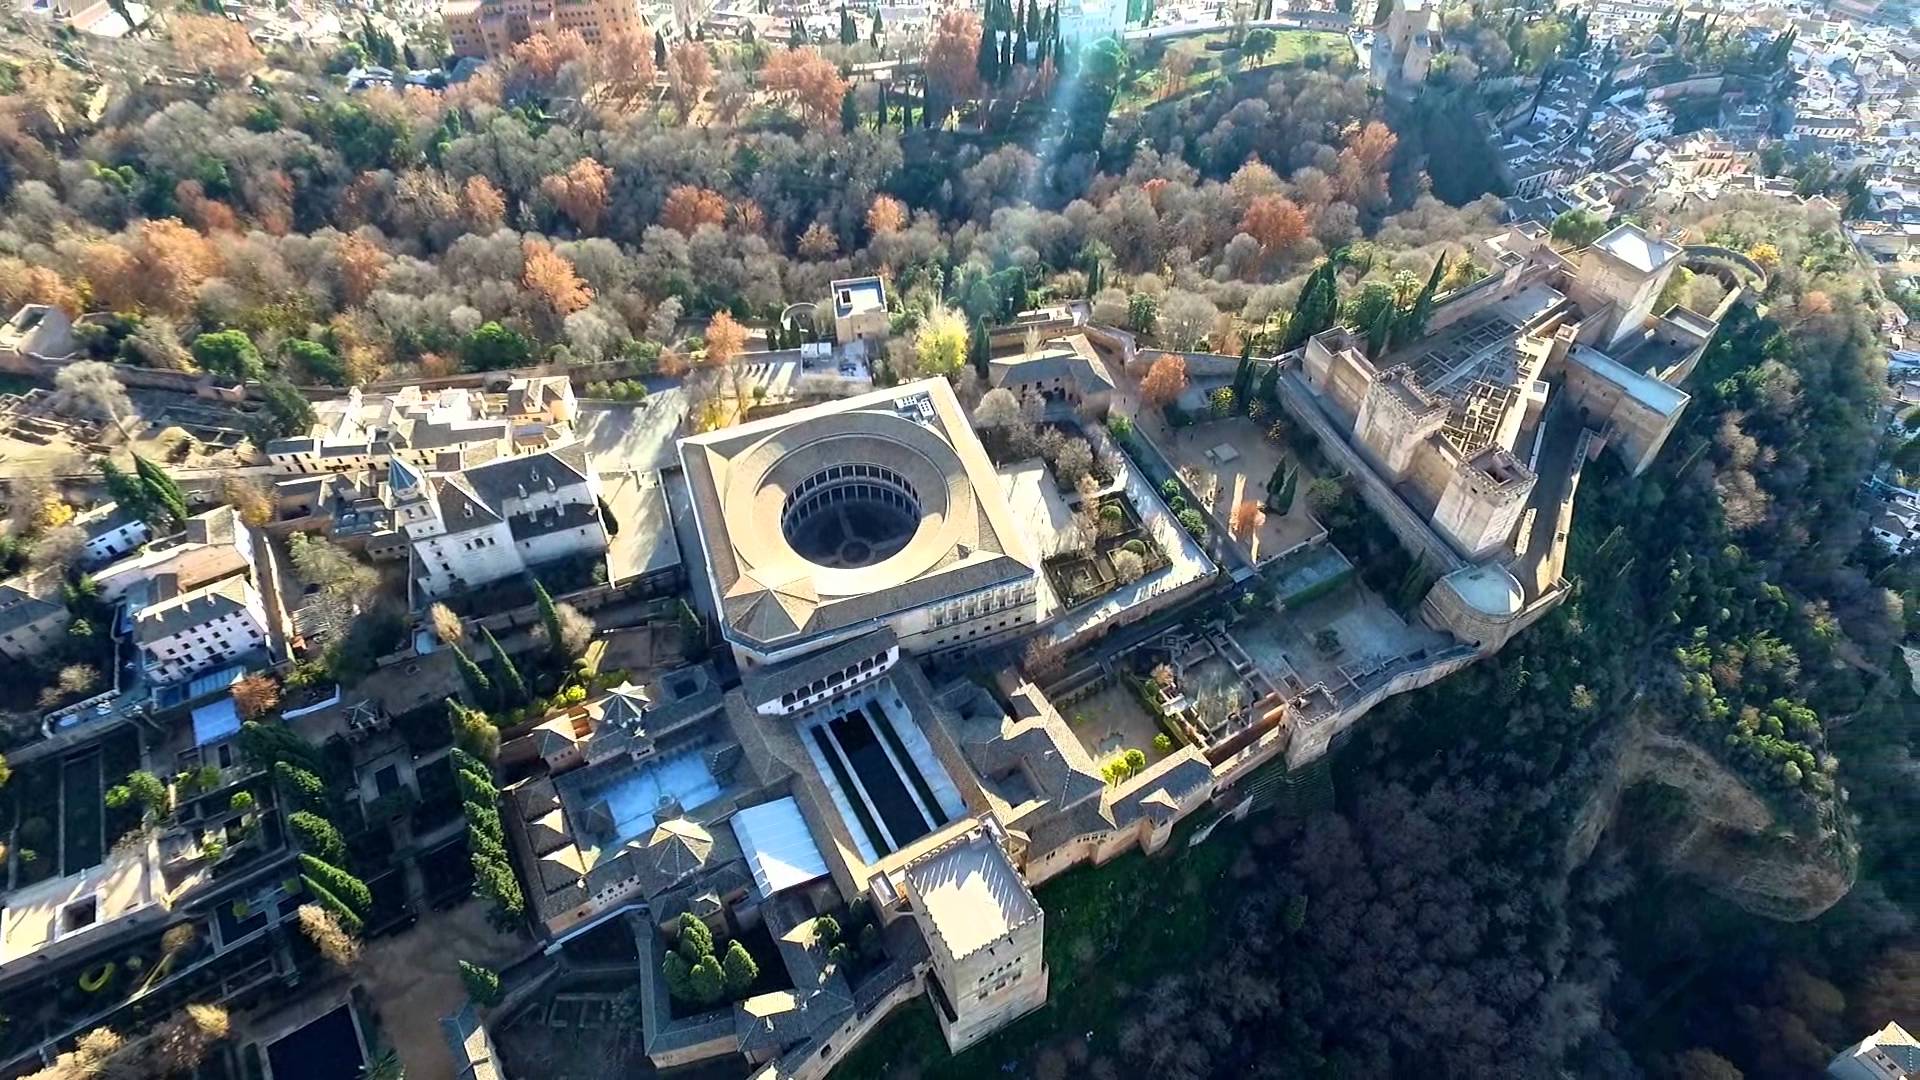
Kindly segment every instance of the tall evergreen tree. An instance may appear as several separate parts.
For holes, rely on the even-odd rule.
[[[989,327],[984,317],[975,320],[969,342],[971,361],[983,385],[988,382],[990,375],[990,361],[991,351]]]
[[[1275,511],[1282,514],[1289,512],[1295,498],[1298,476],[1298,469],[1290,466],[1286,470],[1280,490],[1276,493],[1272,501],[1272,506]]]
[[[654,57],[656,70],[664,70],[667,63],[667,51],[662,31],[656,31],[654,38]]]
[[[876,49],[880,48],[883,31],[883,25],[880,11],[877,4],[872,13],[869,32],[869,44]]]
[[[884,130],[887,123],[889,114],[888,93],[888,84],[881,80],[878,84],[878,101],[875,130]]]
[[[842,46],[850,46],[856,43],[859,37],[857,25],[849,10],[843,3],[840,14],[839,38]]]
[[[1278,383],[1280,368],[1278,362],[1273,362],[1266,368],[1260,382],[1258,391],[1260,398],[1272,405],[1277,405],[1279,400],[1278,389]]]
[[[1405,321],[1405,329],[1401,336],[1408,341],[1424,337],[1426,325],[1431,313],[1432,303],[1445,272],[1447,259],[1444,252],[1436,262],[1427,281],[1418,295]]]
[[[177,522],[184,523],[189,516],[183,493],[175,481],[156,464],[138,455],[133,455],[136,474],[147,494],[150,505],[163,510]]]
[[[1250,355],[1251,343],[1244,344],[1231,386],[1235,407],[1244,411],[1249,401],[1253,387],[1254,366]]]
[[[843,94],[841,106],[841,126],[844,133],[850,134],[857,129],[859,122],[859,112],[853,88],[849,87]]]
[[[506,703],[516,706],[530,702],[532,697],[528,687],[510,656],[498,642],[491,630],[483,626],[481,630],[483,639],[494,654],[496,669],[501,679],[501,693]]]
[[[989,21],[982,25],[982,34],[976,59],[976,71],[983,85],[992,86],[998,82],[999,52],[996,36]]]
[[[557,607],[550,594],[536,577],[533,584],[538,614],[546,633],[548,647],[555,657],[563,662],[567,659],[562,637],[562,629]]]
[[[477,707],[487,707],[496,703],[492,682],[467,653],[457,643],[450,646],[454,654],[456,666]]]
[[[1397,315],[1394,305],[1388,303],[1381,306],[1368,331],[1367,345],[1370,358],[1377,361],[1384,357],[1390,349]]]
[[[121,509],[143,520],[151,518],[156,513],[149,494],[139,477],[121,470],[111,459],[102,459],[101,470],[107,492]]]

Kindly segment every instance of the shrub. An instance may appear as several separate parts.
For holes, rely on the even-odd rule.
[[[287,823],[297,839],[302,849],[331,864],[338,864],[344,861],[346,852],[344,841],[338,830],[331,822],[317,814],[301,809],[288,815]]]
[[[833,945],[827,952],[827,960],[832,964],[838,967],[846,967],[853,957],[853,950],[847,943],[841,942]]]
[[[303,875],[322,884],[328,892],[347,903],[358,914],[363,914],[371,908],[372,900],[370,891],[364,882],[341,868],[317,858],[310,854],[301,853],[298,859]]]
[[[703,958],[712,956],[714,952],[714,940],[711,930],[699,919],[683,915],[679,931],[678,952],[691,963],[696,963]]]
[[[1155,751],[1164,755],[1172,752],[1174,748],[1173,740],[1166,733],[1162,732],[1155,735],[1152,742]]]
[[[1189,508],[1178,511],[1177,519],[1182,527],[1195,539],[1202,539],[1206,532],[1206,523],[1204,517],[1196,510]]]
[[[726,976],[719,960],[710,953],[693,965],[689,973],[689,986],[694,1000],[701,1004],[712,1004],[721,1000],[726,994]]]
[[[840,927],[836,919],[831,914],[822,914],[813,921],[813,932],[816,942],[827,944],[837,941],[840,935]]]
[[[759,971],[755,961],[739,941],[730,942],[722,961],[726,992],[734,998],[742,997],[758,977]]]

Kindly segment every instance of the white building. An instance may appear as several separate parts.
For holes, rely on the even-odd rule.
[[[342,400],[315,402],[316,420],[309,435],[274,440],[265,447],[270,464],[280,473],[356,472],[398,461],[429,472],[453,472],[519,453],[536,452],[569,440],[577,409],[570,382],[565,377],[518,377],[489,392],[456,388],[429,392],[410,385],[391,395],[365,395],[356,387]]]
[[[267,647],[267,619],[260,595],[245,577],[230,577],[192,592],[178,594],[149,603],[133,615],[134,636],[148,680],[161,684],[178,682],[204,670],[229,663],[238,656]]]
[[[1920,1043],[1896,1022],[1890,1022],[1883,1029],[1842,1051],[1828,1065],[1827,1074],[1837,1080],[1907,1080],[1920,1075]]]
[[[252,534],[232,507],[222,506],[190,518],[180,533],[153,541],[136,554],[125,557],[95,573],[102,599],[110,603],[128,600],[134,607],[144,603],[151,585],[163,577],[171,579],[175,592],[190,592],[227,577],[253,574]]]
[[[102,566],[132,552],[152,538],[152,529],[145,520],[110,501],[77,516],[74,523],[85,531],[88,538],[83,548],[83,562],[89,566]]]
[[[599,481],[590,468],[584,449],[576,444],[549,452],[513,457],[437,478],[428,478],[396,461],[390,468],[388,494],[396,524],[412,547],[412,581],[422,597],[440,597],[519,574],[532,565],[607,549],[608,535],[601,517]]]
[[[1127,0],[1066,0],[1058,9],[1060,37],[1069,50],[1076,50],[1091,42],[1110,37],[1119,37],[1126,28]]]

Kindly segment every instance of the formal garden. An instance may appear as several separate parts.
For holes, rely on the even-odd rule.
[[[99,865],[115,842],[139,825],[143,810],[142,801],[112,795],[127,788],[129,779],[140,771],[141,757],[139,731],[129,724],[98,742],[64,757],[50,756],[19,766],[0,796],[0,878],[11,889],[23,888],[56,877],[80,873]],[[153,782],[139,786],[145,802],[158,802],[165,792],[149,774],[139,774]]]
[[[1084,545],[1046,559],[1042,566],[1055,593],[1068,609],[1092,601],[1167,565],[1167,559],[1140,518],[1138,512],[1124,493],[1114,492],[1083,503],[1074,518],[1078,538]]]

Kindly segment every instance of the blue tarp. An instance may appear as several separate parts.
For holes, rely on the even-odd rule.
[[[192,720],[196,746],[204,746],[231,736],[239,731],[241,724],[234,700],[229,696],[192,710]]]

